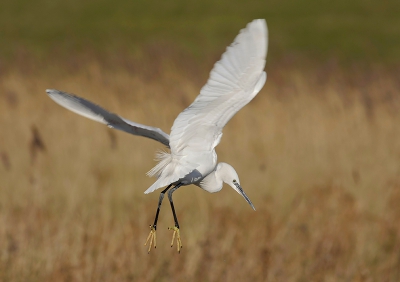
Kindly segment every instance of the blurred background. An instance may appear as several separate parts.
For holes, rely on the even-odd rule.
[[[396,0],[278,1],[153,1],[1,0],[0,8],[0,281],[400,281],[400,2]],[[227,186],[218,194],[209,194],[194,186],[188,186],[174,193],[175,205],[180,222],[183,247],[181,254],[170,248],[172,217],[168,203],[163,203],[158,226],[157,247],[148,255],[144,243],[155,214],[159,193],[142,194],[154,182],[144,174],[155,165],[153,155],[162,146],[156,142],[113,130],[63,109],[48,98],[44,89],[54,88],[77,94],[133,121],[159,127],[168,133],[176,116],[193,101],[207,80],[209,71],[240,30],[255,18],[265,18],[269,28],[269,46],[266,69],[268,80],[258,96],[229,122],[217,150],[219,161],[228,162],[237,170],[244,189],[257,208],[255,213],[240,196]]]

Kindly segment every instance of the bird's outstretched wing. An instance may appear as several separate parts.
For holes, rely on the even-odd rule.
[[[130,121],[110,112],[91,102],[84,99],[68,93],[52,89],[45,90],[50,98],[60,105],[78,114],[88,118],[107,125],[110,127],[135,135],[146,137],[157,141],[169,147],[169,135],[163,132],[161,129],[144,125]]]
[[[205,86],[201,89],[200,94],[191,105],[179,114],[172,127],[170,137],[170,147],[173,155],[184,155],[188,152],[212,151],[218,144],[222,135],[222,129],[226,124],[239,110],[253,99],[263,86],[266,80],[266,74],[263,70],[265,66],[268,40],[268,32],[266,22],[262,18],[249,23],[245,29],[241,30],[239,34],[231,45],[222,56],[221,60],[216,63]]]

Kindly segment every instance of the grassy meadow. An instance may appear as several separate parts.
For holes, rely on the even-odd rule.
[[[0,45],[0,281],[400,281],[400,62],[398,6],[397,1],[386,1],[392,5],[380,8],[372,1],[354,1],[351,7],[340,1],[320,9],[308,1],[306,7],[298,7],[294,0],[283,5],[274,0],[260,8],[254,0],[247,5],[234,1],[226,16],[218,15],[224,6],[172,4],[156,8],[153,1],[141,11],[136,11],[136,2],[120,0],[120,6],[110,8],[106,1],[93,2],[44,2],[41,10],[30,7],[29,1],[6,1],[0,11],[0,29],[9,45]],[[215,61],[245,23],[256,17],[266,18],[269,24],[270,44],[267,66],[268,80],[258,96],[229,122],[217,150],[219,161],[230,163],[238,172],[242,186],[258,211],[253,211],[243,199],[226,184],[220,193],[210,194],[194,186],[186,186],[173,194],[180,226],[183,248],[180,254],[170,248],[173,220],[168,201],[163,202],[157,230],[157,248],[148,253],[144,245],[155,214],[159,193],[142,194],[155,181],[144,174],[155,165],[154,153],[163,146],[149,139],[132,136],[79,116],[55,104],[45,93],[45,89],[54,88],[77,94],[133,121],[159,127],[168,133],[175,118],[197,95]],[[333,49],[328,46],[333,42],[339,43]],[[375,20],[380,24],[376,29],[372,27]]]
[[[395,72],[379,69],[363,69],[345,70],[332,64],[303,70],[289,64],[271,68],[267,84],[257,97],[229,122],[218,150],[219,160],[232,164],[238,172],[245,190],[257,208],[255,213],[243,199],[228,187],[216,194],[209,194],[189,185],[174,193],[184,247],[180,255],[169,246],[172,233],[166,229],[174,223],[167,201],[162,207],[158,231],[158,247],[148,255],[144,243],[155,213],[158,193],[144,195],[143,191],[153,182],[144,175],[154,164],[152,158],[156,149],[163,148],[155,142],[112,130],[102,125],[82,118],[58,106],[46,96],[43,90],[48,87],[63,89],[82,95],[131,120],[157,126],[167,131],[178,113],[193,100],[207,76],[206,70],[200,74],[201,79],[171,63],[153,67],[160,70],[156,77],[148,78],[127,69],[109,71],[95,61],[73,72],[56,73],[46,70],[30,73],[11,71],[3,75],[0,81],[1,98],[0,121],[4,134],[1,139],[0,242],[0,276],[3,281],[227,281],[238,280],[275,281],[397,281],[400,277],[400,183],[399,168],[400,148],[399,79]]]

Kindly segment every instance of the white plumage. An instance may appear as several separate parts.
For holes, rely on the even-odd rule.
[[[236,172],[233,167],[225,163],[218,163],[215,148],[219,143],[222,136],[222,129],[226,124],[239,110],[253,99],[262,88],[266,80],[265,66],[268,40],[268,33],[265,20],[259,19],[251,22],[238,35],[222,56],[221,60],[217,62],[211,72],[208,80],[193,103],[177,116],[172,127],[170,136],[158,128],[147,126],[132,122],[108,111],[82,98],[56,90],[47,90],[48,95],[57,103],[76,113],[114,128],[136,135],[147,137],[160,142],[170,148],[170,153],[162,152],[157,155],[159,162],[155,167],[148,172],[148,176],[156,176],[158,180],[145,191],[146,194],[168,185],[174,184],[178,187],[184,185],[195,184],[207,191],[214,192],[220,191],[224,182],[228,184],[246,199],[249,204],[254,208],[251,202],[242,189]],[[154,228],[154,233],[158,215],[157,212]],[[177,227],[177,218],[175,222]]]
[[[205,176],[214,170],[216,163],[215,147],[219,144],[222,134],[222,129],[226,124],[239,110],[253,99],[263,86],[266,80],[266,75],[264,71],[267,48],[267,28],[264,20],[255,20],[242,30],[220,59],[215,65],[205,86],[201,89],[200,94],[191,105],[178,115],[171,129],[170,142],[171,156],[165,156],[162,162],[168,158],[171,163],[162,166],[163,170],[155,170],[160,173],[158,180],[144,193],[150,193],[157,189],[180,180],[195,169]]]

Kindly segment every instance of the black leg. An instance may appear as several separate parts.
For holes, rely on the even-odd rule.
[[[172,193],[180,187],[182,186],[182,183],[179,183],[168,192],[168,196],[170,203],[172,211],[174,218],[175,223],[175,227],[179,229],[179,225],[175,211],[173,202],[172,197]]]
[[[158,205],[155,218],[153,226],[154,229],[156,230],[157,223],[160,210],[161,205],[164,197],[164,195],[167,191],[172,185],[171,183],[167,188],[163,190],[160,194]]]
[[[153,225],[150,225],[150,232],[147,238],[145,245],[149,242],[148,254],[150,252],[153,242],[154,244],[154,248],[156,248],[156,228],[159,214],[161,205],[164,197],[164,195],[168,189],[173,185],[171,183],[167,188],[163,190],[160,194],[157,210],[155,218],[154,223]]]
[[[180,253],[182,246],[180,235],[178,219],[177,218],[172,198],[172,193],[177,189],[182,186],[182,183],[179,183],[168,192],[168,196],[170,203],[172,212],[174,217],[175,225],[174,227],[168,229],[173,230],[173,235],[171,243],[171,247],[173,246],[174,240],[176,236],[177,244],[177,251]]]

